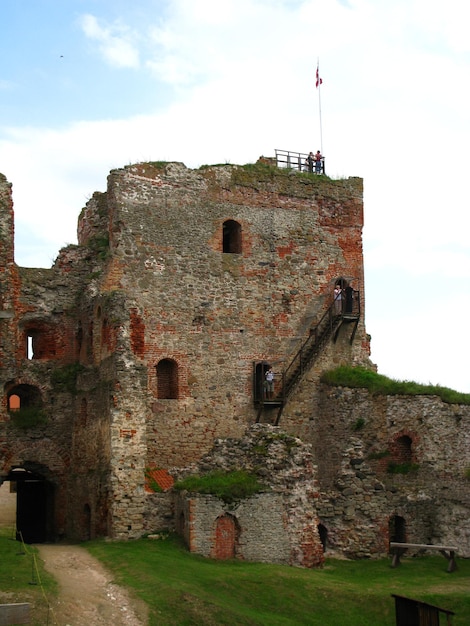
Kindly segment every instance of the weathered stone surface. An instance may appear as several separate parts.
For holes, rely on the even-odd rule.
[[[324,559],[318,529],[319,522],[316,507],[318,495],[315,468],[312,462],[311,446],[273,426],[260,424],[255,424],[248,429],[240,439],[216,440],[213,449],[196,464],[182,469],[174,468],[171,473],[180,478],[193,474],[201,475],[214,470],[232,471],[243,470],[256,475],[265,486],[265,492],[229,505],[214,497],[185,493],[176,499],[176,519],[185,518],[179,528],[191,550],[207,556],[217,556],[218,536],[216,532],[218,521],[225,516],[230,516],[238,531],[229,553],[235,558],[283,563],[305,567],[320,566]]]
[[[51,269],[21,268],[14,264],[13,207],[10,183],[0,174],[0,379],[3,398],[0,408],[0,480],[17,480],[23,470],[42,482],[47,494],[40,516],[45,538],[133,537],[177,525],[173,495],[145,492],[146,468],[188,467],[193,462],[222,467],[234,461],[225,439],[245,458],[251,445],[245,438],[246,429],[258,419],[264,426],[276,421],[276,410],[258,412],[253,401],[253,374],[256,363],[271,363],[278,377],[330,304],[335,282],[340,278],[353,284],[364,304],[362,241],[363,212],[362,179],[336,181],[258,166],[217,166],[191,170],[180,163],[143,163],[111,171],[106,193],[94,193],[78,219],[78,244],[61,249]],[[311,446],[311,466],[294,466],[287,472],[277,453],[258,468],[273,490],[240,507],[246,530],[250,519],[265,519],[270,506],[277,512],[271,526],[288,535],[288,546],[279,544],[276,559],[304,565],[318,563],[319,529],[322,543],[353,557],[386,553],[394,519],[403,519],[409,541],[456,542],[470,556],[468,519],[469,407],[445,405],[436,398],[376,398],[363,390],[329,389],[319,384],[321,372],[341,364],[369,365],[369,341],[362,314],[352,342],[351,324],[344,324],[307,371],[282,410],[281,430]],[[13,404],[19,398],[21,409],[32,409],[35,424],[19,429]],[[389,460],[413,462],[419,468],[404,476],[387,473]],[[244,544],[245,558],[262,558],[262,540]],[[220,504],[209,499],[191,504],[195,511],[206,507],[219,517]]]

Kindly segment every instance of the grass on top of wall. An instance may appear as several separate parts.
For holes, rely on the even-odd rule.
[[[131,588],[149,607],[149,626],[183,625],[214,626],[340,626],[395,626],[395,605],[391,594],[401,595],[432,604],[456,612],[452,626],[470,625],[470,560],[457,559],[458,570],[451,574],[447,573],[447,561],[440,555],[403,559],[399,567],[391,569],[391,559],[350,561],[328,558],[323,569],[307,569],[278,565],[246,562],[241,560],[217,561],[189,553],[177,537],[170,535],[167,539],[157,540],[147,539],[125,542],[92,541],[83,545],[113,572],[117,583]]]
[[[363,367],[342,366],[323,373],[320,380],[328,385],[355,388],[365,388],[375,395],[432,395],[440,397],[443,402],[454,404],[461,404],[470,405],[470,394],[461,393],[446,387],[428,384],[428,385],[421,384],[411,381],[402,381],[389,378],[374,371]]]
[[[186,490],[190,492],[195,492],[215,495],[227,503],[232,503],[249,497],[267,489],[261,484],[256,476],[243,470],[228,472],[218,470],[214,470],[204,475],[196,476],[190,476],[175,483],[174,489],[181,491]]]

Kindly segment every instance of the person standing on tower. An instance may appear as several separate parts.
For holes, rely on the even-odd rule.
[[[310,173],[314,173],[313,172],[315,157],[312,151],[310,151],[307,157],[306,162],[306,163],[308,167],[308,170]]]
[[[342,288],[340,284],[336,284],[334,291],[334,298],[335,312],[338,316],[342,311],[342,298],[343,292]]]
[[[272,399],[274,394],[274,372],[271,366],[266,372],[265,377],[265,379],[266,399]]]
[[[315,168],[315,173],[320,174],[322,171],[322,161],[323,157],[319,150],[318,149],[315,155],[314,154]]]

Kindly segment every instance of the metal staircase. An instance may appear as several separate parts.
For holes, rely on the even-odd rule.
[[[281,375],[281,379],[272,398],[254,398],[258,409],[257,423],[260,419],[264,408],[278,408],[275,424],[278,425],[285,404],[307,372],[321,353],[330,339],[335,343],[341,326],[346,323],[354,323],[349,341],[352,345],[360,317],[359,291],[354,291],[354,306],[349,310],[345,311],[345,300],[341,301],[342,307],[338,311],[334,302],[330,305],[316,326],[311,328],[308,336]]]

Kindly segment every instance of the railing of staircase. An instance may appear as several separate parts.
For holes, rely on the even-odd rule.
[[[302,377],[304,370],[309,367],[316,349],[320,349],[323,342],[331,336],[341,320],[350,321],[356,321],[356,327],[359,318],[361,309],[360,290],[353,290],[346,298],[344,293],[340,303],[335,302],[332,298],[328,307],[323,314],[320,320],[315,326],[310,328],[309,336],[302,341],[301,345],[288,364],[278,375],[276,371],[274,401],[284,403],[294,388],[296,382]],[[254,400],[256,404],[266,400],[264,389],[264,368],[258,374],[254,363],[253,378]]]
[[[289,393],[288,385],[294,373],[298,369],[298,377],[302,376],[304,366],[309,364],[305,362],[304,357],[307,353],[308,348],[317,343],[320,335],[328,329],[332,330],[334,320],[337,316],[334,307],[334,303],[332,303],[325,312],[317,325],[311,329],[310,334],[304,341],[288,366],[284,370],[282,374],[282,395],[284,400]]]
[[[344,317],[351,315],[357,318],[360,316],[360,290],[353,290],[351,300],[343,297],[340,303],[339,309],[337,309],[337,304],[333,300],[315,327],[310,329],[310,334],[303,342],[289,364],[282,373],[282,400],[285,400],[294,384],[294,381],[302,376],[304,367],[308,366],[310,360],[307,356],[312,356],[312,352],[313,346],[318,345],[321,337],[332,335],[334,325],[337,321],[339,316]],[[297,373],[294,378],[295,371]]]

